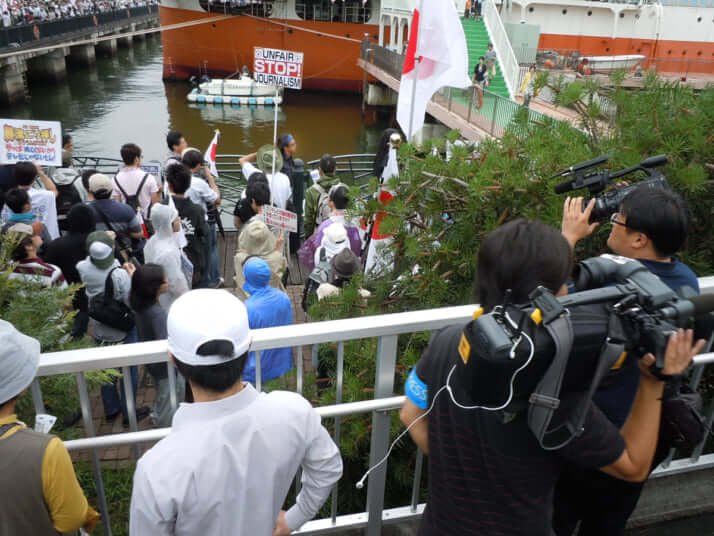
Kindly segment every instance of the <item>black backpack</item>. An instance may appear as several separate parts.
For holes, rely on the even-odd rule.
[[[332,277],[332,269],[330,261],[327,260],[325,247],[320,247],[319,260],[310,274],[305,284],[303,292],[302,305],[304,311],[307,312],[309,305],[310,296],[315,296],[320,285],[331,281]]]
[[[131,207],[134,211],[138,210],[140,206],[139,199],[139,195],[150,173],[145,173],[134,195],[128,195],[118,181],[116,175],[113,180],[121,192],[125,199],[125,203]]]
[[[114,267],[108,274],[106,279],[104,292],[93,297],[89,300],[88,316],[93,319],[105,325],[116,329],[120,331],[129,332],[135,327],[135,320],[133,311],[123,302],[114,298],[114,287],[112,277],[113,272],[120,267]]]
[[[75,186],[75,182],[82,176],[78,175],[68,184],[58,184],[51,176],[50,179],[57,189],[58,193],[56,200],[56,206],[58,221],[61,228],[67,217],[67,215],[72,207],[77,204],[83,202]]]

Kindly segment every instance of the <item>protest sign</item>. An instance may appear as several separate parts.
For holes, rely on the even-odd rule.
[[[304,53],[299,52],[288,51],[277,49],[254,47],[253,79],[257,82],[263,84],[280,87],[285,87],[291,89],[301,89]]]
[[[297,232],[297,214],[289,211],[272,206],[265,205],[263,208],[263,214],[266,224],[271,227],[283,229],[283,230],[295,233]]]
[[[2,119],[3,131],[3,138],[0,147],[0,164],[12,164],[24,161],[36,162],[44,166],[62,166],[61,123],[52,121],[38,121],[26,119]]]

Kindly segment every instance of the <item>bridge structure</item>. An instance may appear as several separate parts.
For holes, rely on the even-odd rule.
[[[161,31],[159,25],[158,6],[147,5],[64,19],[0,28],[0,104],[8,105],[26,99],[28,78],[57,83],[66,77],[67,64],[89,66],[95,63],[97,53],[115,55],[118,47],[130,47],[133,41],[142,40],[148,35]]]

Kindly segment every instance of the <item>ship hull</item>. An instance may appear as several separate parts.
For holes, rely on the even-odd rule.
[[[205,74],[216,77],[225,77],[248,65],[252,70],[253,48],[257,46],[304,52],[303,88],[352,92],[357,92],[362,90],[363,73],[357,64],[360,53],[360,42],[328,37],[326,34],[361,40],[366,32],[377,36],[378,29],[375,25],[275,19],[276,25],[269,19],[260,19],[243,16],[232,16],[222,20],[166,31],[162,35],[164,62],[163,75],[165,79],[186,79],[193,75]],[[204,19],[215,19],[216,13],[160,6],[159,11],[162,26]],[[288,28],[279,24],[287,24],[297,28]]]

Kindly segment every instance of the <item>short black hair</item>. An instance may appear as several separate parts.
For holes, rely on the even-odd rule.
[[[27,256],[26,247],[32,245],[32,236],[22,233],[17,233],[13,231],[6,232],[4,237],[9,239],[15,235],[20,235],[20,240],[14,244],[14,247],[11,252],[11,261],[18,262],[24,260]]]
[[[72,142],[72,136],[68,134],[63,134],[62,137],[62,145],[63,149],[64,147]]]
[[[240,219],[241,222],[244,223],[248,222],[256,213],[252,208],[250,202],[247,198],[242,198],[238,200],[234,209],[234,216]]]
[[[95,169],[86,169],[82,171],[81,176],[82,185],[87,192],[89,192],[89,179],[92,175],[100,173],[99,172],[99,171]]]
[[[261,171],[254,171],[247,179],[248,183],[256,181],[264,182],[264,183],[269,185],[269,182],[266,175]]]
[[[25,206],[31,203],[30,197],[27,191],[17,188],[12,188],[5,195],[5,202],[8,207],[13,213],[18,214],[22,213]]]
[[[674,255],[684,247],[687,238],[691,217],[687,202],[681,197],[672,191],[654,187],[642,186],[633,189],[623,200],[620,206],[620,211],[626,218],[626,224],[628,229],[642,232],[651,240],[655,251],[659,257],[668,257]]]
[[[331,189],[329,195],[329,199],[334,203],[336,210],[342,210],[346,209],[350,201],[349,196],[349,192],[348,188],[344,185],[338,185]]]
[[[248,352],[237,358],[220,364],[203,366],[190,365],[183,363],[179,360],[175,360],[176,366],[180,373],[193,384],[214,393],[221,393],[232,387],[241,379],[248,356]],[[228,341],[219,340],[206,342],[197,349],[198,355],[224,355],[228,357],[232,355],[234,349],[233,344]]]
[[[15,164],[14,175],[16,182],[18,186],[31,186],[38,174],[35,165],[30,162],[24,161]]]
[[[570,275],[573,264],[573,251],[559,230],[541,222],[517,219],[499,227],[487,235],[481,244],[478,255],[477,272],[477,297],[485,311],[489,311],[503,302],[507,290],[512,290],[511,302],[517,304],[527,303],[529,294],[539,286],[543,286],[556,294]]]
[[[325,173],[334,173],[336,168],[336,160],[332,155],[328,154],[324,154],[320,160],[320,169]]]
[[[145,263],[147,264],[137,266],[132,278],[130,295],[129,299],[131,308],[135,311],[144,311],[157,302],[158,292],[165,279],[165,272],[162,266],[152,263]]]
[[[187,166],[191,170],[197,166],[200,166],[204,161],[204,155],[199,150],[193,149],[185,152],[182,158],[182,163]]]
[[[141,148],[137,145],[133,143],[127,143],[122,146],[120,151],[121,157],[125,165],[133,165],[136,158],[142,156],[142,152]]]
[[[71,208],[67,215],[68,227],[69,233],[84,234],[88,234],[94,231],[96,227],[95,212],[89,206],[79,203]]]
[[[246,197],[249,201],[255,201],[255,205],[261,206],[269,204],[271,196],[269,186],[265,183],[261,181],[253,181],[248,183],[245,191]]]
[[[183,195],[190,188],[191,182],[191,171],[183,164],[178,164],[178,163],[168,167],[166,172],[167,180],[172,189],[173,193],[180,195]]]
[[[484,56],[480,56],[479,59],[480,60],[485,60],[485,57]]]
[[[167,135],[166,139],[169,150],[173,151],[175,146],[180,144],[181,138],[185,137],[180,131],[172,130]]]

